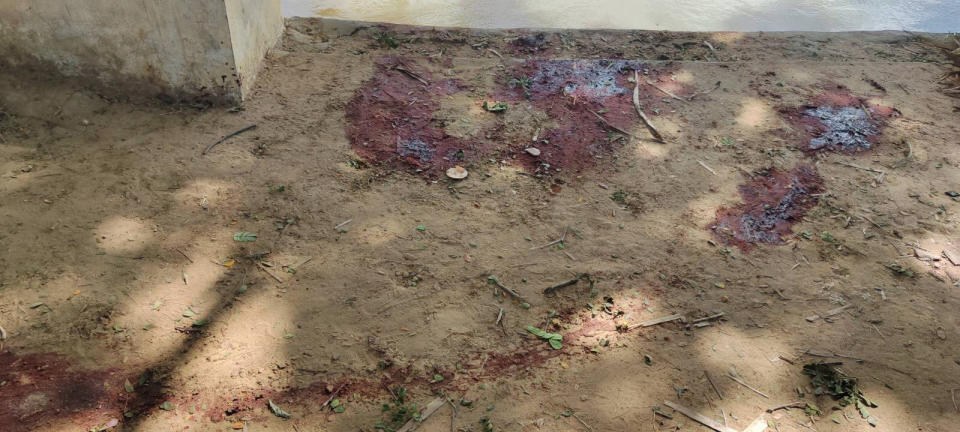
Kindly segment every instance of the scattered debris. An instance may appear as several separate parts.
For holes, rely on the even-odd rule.
[[[217,141],[211,144],[203,150],[201,154],[205,155],[215,147],[231,138],[241,134],[248,131],[256,129],[258,125],[251,125],[234,132],[227,135],[223,137]]]
[[[668,401],[664,401],[664,405],[665,405],[686,416],[718,432],[740,432],[732,428],[726,426],[690,408]]]
[[[496,113],[505,112],[509,107],[507,103],[498,101],[493,103],[489,103],[485,101],[482,105],[482,107],[485,111]]]
[[[710,375],[708,371],[705,370],[704,373],[708,381],[711,385],[711,386],[715,391],[718,396],[721,400],[724,399],[723,395],[719,388],[714,381]]]
[[[257,238],[257,234],[249,232],[238,232],[233,235],[233,240],[237,242],[254,242]]]

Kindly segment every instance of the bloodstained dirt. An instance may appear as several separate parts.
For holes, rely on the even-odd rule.
[[[865,99],[854,96],[845,87],[835,86],[815,96],[810,103],[799,108],[785,108],[780,111],[790,123],[801,131],[803,143],[800,149],[811,153],[825,150],[850,154],[869,150],[875,146],[887,119],[900,114],[894,108],[870,103]]]
[[[810,208],[817,203],[816,194],[822,190],[823,181],[812,166],[802,165],[790,171],[784,171],[773,168],[759,173],[739,188],[743,203],[730,208],[721,207],[717,212],[717,220],[709,226],[717,238],[726,244],[732,244],[748,250],[758,243],[781,244],[784,238],[792,233],[792,225],[803,217]]]
[[[664,78],[665,71],[651,70],[641,62],[622,60],[527,60],[497,77],[497,82],[492,89],[471,89],[456,79],[435,79],[424,63],[395,57],[384,57],[377,63],[374,76],[362,86],[346,109],[348,138],[357,154],[376,165],[419,173],[427,177],[437,177],[448,168],[457,165],[469,166],[495,160],[518,166],[539,175],[553,175],[568,171],[580,172],[612,154],[631,138],[613,130],[596,116],[602,116],[607,123],[623,130],[636,130],[640,136],[645,135],[633,106],[633,70],[640,71],[643,80],[652,79],[659,82],[659,86],[680,95],[689,93],[682,85]],[[495,122],[470,139],[457,137],[447,132],[439,114],[440,98],[462,93],[469,90],[490,96],[475,101],[478,108],[483,102],[504,101],[512,110],[524,103],[545,114],[556,126],[526,130],[520,125],[508,124],[505,115],[477,110],[475,115],[495,116]],[[655,116],[670,102],[667,96],[651,86],[641,82],[639,99],[648,115]],[[539,156],[534,156],[524,150],[533,146],[540,150]]]

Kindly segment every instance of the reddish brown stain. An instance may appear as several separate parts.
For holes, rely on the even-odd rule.
[[[751,248],[758,243],[782,244],[784,237],[792,234],[792,225],[801,219],[806,212],[817,202],[816,194],[822,190],[822,180],[812,166],[802,165],[790,171],[770,169],[760,173],[739,188],[742,199],[742,203],[730,208],[723,207],[717,210],[717,219],[709,228],[719,240],[726,244],[732,244],[746,250]]]

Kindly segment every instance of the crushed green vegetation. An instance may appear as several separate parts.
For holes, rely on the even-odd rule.
[[[377,423],[374,427],[377,430],[388,432],[394,432],[412,419],[419,420],[420,415],[415,405],[410,404],[406,404],[406,388],[399,386],[395,386],[391,391],[393,398],[390,404],[382,404],[382,412],[387,413],[388,419]]]
[[[830,395],[842,407],[853,405],[867,422],[872,426],[876,426],[878,421],[867,409],[879,406],[865,396],[859,386],[858,379],[847,375],[836,369],[835,364],[825,363],[812,363],[803,366],[803,373],[810,376],[815,395]],[[804,410],[809,413],[815,412],[819,413],[819,409]]]

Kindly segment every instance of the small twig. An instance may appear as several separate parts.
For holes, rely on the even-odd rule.
[[[408,422],[401,427],[397,432],[409,432],[415,429],[442,406],[447,404],[446,398],[439,397],[429,403],[420,414],[419,420],[411,418]]]
[[[562,251],[567,257],[573,261],[576,261],[576,259],[573,255],[568,252],[564,250],[565,251]]]
[[[259,268],[276,280],[281,283],[285,281],[279,277],[266,268],[260,261],[257,261],[256,264]]]
[[[571,413],[572,416],[577,420],[585,427],[586,427],[588,431],[593,431],[593,428],[578,416],[577,417],[576,413]]]
[[[182,251],[178,249],[175,249],[175,250],[187,259],[190,263],[194,263],[194,261],[186,254]]]
[[[884,171],[871,168],[867,167],[860,166],[855,164],[848,163],[840,161],[836,161],[835,164],[846,166],[853,168],[880,174],[886,174]]]
[[[496,286],[519,300],[524,301],[524,298],[518,293],[502,284],[496,277],[492,277],[490,280],[494,282],[495,286]]]
[[[609,128],[624,135],[631,137],[637,138],[632,134],[618,127],[613,125],[600,115],[596,112],[588,109],[588,111],[598,118],[601,122]]]
[[[696,324],[701,322],[708,321],[720,318],[726,315],[722,312],[719,313],[690,321],[692,324]]]
[[[680,413],[718,432],[739,432],[734,429],[730,428],[719,423],[702,414],[684,406],[668,401],[664,401],[664,405],[671,408]]]
[[[326,401],[322,403],[320,407],[319,407],[321,411],[335,398],[340,391],[344,388],[346,384],[341,384],[338,388],[333,391],[330,396]]]
[[[628,326],[628,330],[640,327],[646,327],[660,324],[677,320],[683,319],[683,315],[679,314],[675,314],[652,319]]]
[[[581,275],[576,278],[544,289],[543,294],[550,294],[560,289],[577,284],[582,277]]]
[[[418,74],[410,70],[403,66],[398,64],[393,66],[393,69],[397,70],[414,79],[420,82],[426,86],[429,86],[429,82]]]
[[[881,338],[885,338],[885,337],[878,327],[876,325],[872,324],[871,325],[874,329],[881,337]]]
[[[501,59],[505,58],[500,54],[500,53],[495,50],[491,48],[487,48],[488,52],[489,51]]]
[[[704,168],[714,175],[717,176],[718,174],[715,170],[710,167],[703,162],[699,160],[697,160],[698,164],[699,164]]]
[[[501,308],[500,306],[499,311],[495,324],[495,325],[499,325],[503,317],[504,313],[504,311],[502,307]]]
[[[950,390],[951,394],[951,398],[956,411],[960,413],[960,407],[957,402],[955,394],[956,391],[960,390],[960,389],[952,389]]]
[[[704,372],[707,379],[721,400],[724,399],[722,393],[718,387],[713,380],[708,371],[705,370]]]
[[[450,431],[452,432],[456,432],[455,425],[456,421],[456,417],[458,413],[458,411],[457,407],[454,403],[451,398],[446,398],[447,402],[449,403],[452,408],[451,418]]]
[[[651,80],[647,79],[646,82],[649,85],[669,96],[674,99],[685,102],[686,100],[663,88],[659,86]]]
[[[201,154],[205,155],[211,150],[218,145],[233,137],[234,137],[243,133],[257,128],[257,125],[254,124],[229,134],[221,138],[221,139],[205,148]]]
[[[353,221],[353,219],[349,219],[343,222],[342,222],[334,227],[334,230],[340,230],[340,229]]]
[[[756,393],[764,397],[769,399],[769,396],[760,391],[744,382],[744,381],[732,375],[728,375],[729,378]]]
[[[566,227],[563,233],[559,239],[555,240],[543,245],[530,248],[530,250],[535,250],[545,248],[551,246],[555,244],[561,243],[565,241],[565,238],[569,230],[569,227]]]
[[[801,408],[806,406],[806,402],[800,401],[790,403],[773,407],[766,409],[766,413],[771,413],[778,410],[782,409],[797,408]]]
[[[639,98],[639,73],[635,69],[634,74],[635,87],[633,93],[633,102],[635,109],[643,122],[655,140],[661,143],[666,143],[662,136],[642,110]]]
[[[709,41],[703,41],[703,44],[709,48],[712,53],[716,54],[716,50],[715,49]]]

